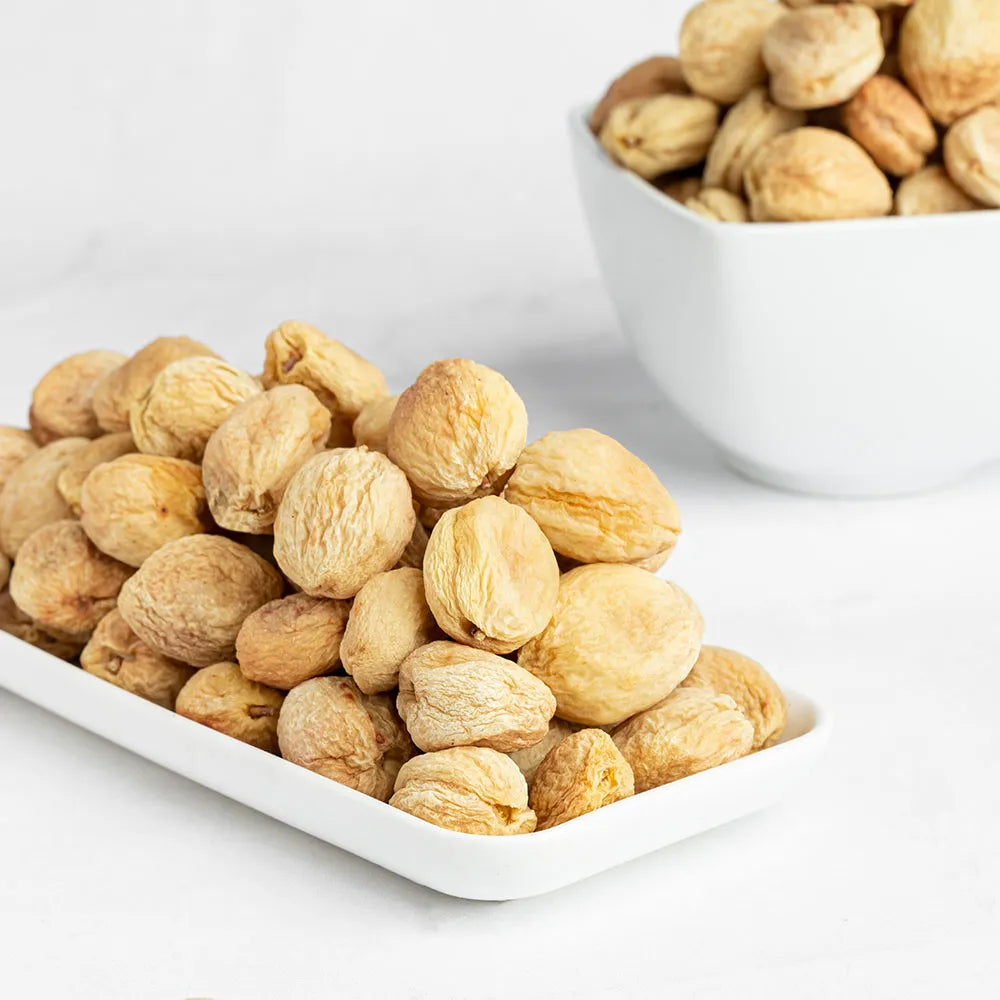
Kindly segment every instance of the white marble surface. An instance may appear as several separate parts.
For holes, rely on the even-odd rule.
[[[235,256],[205,245],[109,254],[96,249],[33,292],[2,303],[0,421],[22,421],[30,386],[53,357],[91,346],[133,346],[169,329],[207,338],[239,364],[259,368],[262,337],[273,322],[291,314],[314,319],[383,365],[397,389],[433,357],[469,353],[504,370],[527,399],[533,433],[588,424],[618,436],[658,469],[682,507],[685,534],[669,569],[705,610],[710,640],[744,649],[770,665],[780,680],[830,700],[838,723],[830,753],[810,783],[779,807],[546,897],[508,904],[474,904],[437,896],[212,794],[0,691],[0,924],[5,992],[12,996],[134,1000],[314,998],[613,997],[887,997],[992,996],[997,974],[1000,731],[994,710],[1000,695],[998,468],[936,495],[874,502],[841,502],[784,495],[735,478],[668,409],[625,350],[584,249],[578,280],[547,285],[511,266],[501,281],[483,280],[479,253],[447,273],[367,247],[287,246]]]
[[[384,252],[403,249],[386,278],[394,283],[445,273],[464,257],[490,256],[477,273],[535,271],[572,278],[582,258],[563,237],[578,219],[565,159],[562,119],[569,106],[593,99],[605,82],[635,59],[676,49],[677,26],[692,0],[618,0],[613,9],[601,0],[579,0],[569,12],[563,0],[432,1],[386,0],[374,4],[324,0],[219,0],[138,5],[130,0],[38,0],[7,5],[0,45],[0,86],[6,94],[2,135],[9,154],[0,170],[0,294],[11,287],[41,286],[56,268],[70,268],[96,246],[118,245],[126,233],[143,244],[151,234],[198,246],[213,234],[224,234],[230,247],[287,237],[321,239],[332,232],[366,247],[381,235]]]

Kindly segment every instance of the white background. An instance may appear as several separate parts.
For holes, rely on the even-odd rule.
[[[467,353],[503,369],[527,399],[533,436],[553,427],[595,426],[619,437],[657,469],[681,504],[685,532],[669,572],[699,600],[713,640],[762,658],[782,681],[830,701],[838,726],[830,752],[811,782],[777,808],[544,898],[511,904],[469,904],[432,894],[194,786],[0,692],[0,963],[4,996],[98,1000],[308,1000],[312,998],[828,997],[993,997],[997,980],[1000,649],[1000,469],[933,496],[861,503],[790,497],[734,478],[666,406],[624,347],[597,278],[568,171],[563,115],[632,59],[670,48],[682,2],[352,3],[7,3],[0,43],[5,152],[0,169],[0,420],[22,422],[32,384],[56,356],[92,346],[134,348],[159,333],[182,332],[206,339],[237,362],[257,371],[267,329],[286,316],[308,317],[381,363],[397,390],[433,357]]]
[[[559,281],[576,280],[589,262],[566,164],[563,118],[569,106],[590,99],[631,60],[672,47],[685,0],[577,4],[571,12],[561,0],[404,2],[181,0],[158,4],[103,0],[82,4],[61,0],[7,0],[0,44],[5,157],[0,179],[4,267],[0,287],[66,276],[87,260],[132,257],[135,248],[176,237],[223,268],[238,255],[305,245],[362,254],[365,272],[380,270],[395,298],[463,294],[470,280],[499,289],[523,288],[538,271]],[[338,267],[327,278],[331,302],[364,311],[370,302]]]

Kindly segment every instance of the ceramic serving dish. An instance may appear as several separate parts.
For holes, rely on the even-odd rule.
[[[142,700],[0,632],[0,686],[166,768],[318,838],[440,892],[469,899],[498,900],[532,896],[553,890],[759,809],[778,799],[810,769],[827,741],[830,725],[825,713],[807,697],[789,691],[789,721],[781,743],[756,754],[628,799],[547,831],[520,836],[489,837],[460,834],[435,827],[376,800]]]
[[[1000,211],[987,211],[938,216],[792,224],[724,224],[697,216],[610,160],[586,125],[587,108],[570,114],[570,135],[580,194],[603,276],[625,332],[645,366],[677,408],[717,446],[731,467],[776,486],[812,493],[863,496],[917,491],[946,484],[1000,457],[1000,324],[996,285],[1000,274]]]

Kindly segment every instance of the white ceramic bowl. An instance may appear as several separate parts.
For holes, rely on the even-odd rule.
[[[834,495],[879,495],[922,490],[951,482],[1000,455],[1000,212],[797,224],[722,224],[698,217],[611,161],[587,127],[585,109],[571,114],[570,129],[579,189],[605,283],[637,355],[679,410],[719,448],[730,465],[753,478],[793,490]]]
[[[807,774],[827,743],[831,727],[827,714],[810,699],[788,690],[789,720],[779,743],[749,756],[619,802],[550,830],[517,837],[474,836],[441,829],[307,770],[153,705],[0,632],[0,686],[148,759],[290,825],[440,892],[472,899],[513,899],[547,892],[767,806],[778,799]],[[24,823],[32,821],[29,810],[21,812]]]

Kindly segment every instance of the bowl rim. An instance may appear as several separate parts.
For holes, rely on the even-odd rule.
[[[614,162],[589,127],[589,118],[596,102],[574,106],[569,115],[570,133],[576,145],[602,167],[620,176],[622,182],[631,185],[660,210],[686,222],[716,231],[720,227],[725,227],[727,238],[746,239],[773,238],[780,233],[782,238],[789,239],[812,233],[828,231],[874,235],[895,231],[906,231],[903,227],[946,228],[992,226],[1000,225],[1000,209],[981,208],[974,211],[907,216],[889,215],[875,218],[805,221],[793,224],[785,222],[758,222],[736,225],[709,218],[692,211],[660,191],[650,182]]]

